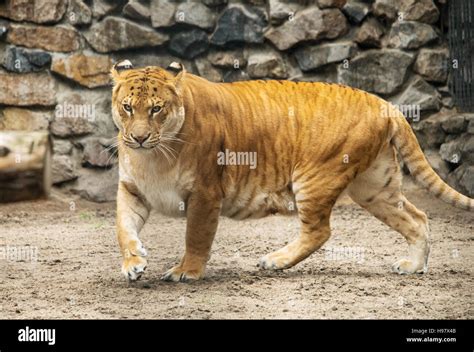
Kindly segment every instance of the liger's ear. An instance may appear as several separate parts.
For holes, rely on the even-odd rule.
[[[120,77],[121,73],[128,70],[133,69],[133,67],[132,63],[128,60],[123,60],[119,62],[115,64],[114,64],[111,70],[111,74],[114,81],[117,82]]]
[[[172,62],[167,68],[167,70],[173,73],[174,77],[173,82],[177,90],[180,91],[182,87],[182,82],[184,77],[186,73],[185,66],[180,63],[176,62]]]

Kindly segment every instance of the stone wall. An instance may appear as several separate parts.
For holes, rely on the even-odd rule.
[[[189,71],[215,81],[229,81],[265,78],[337,82],[354,86],[377,94],[397,104],[409,118],[430,161],[441,176],[464,193],[474,196],[474,115],[457,113],[447,87],[450,69],[454,69],[447,47],[443,17],[447,14],[444,0],[316,0],[312,1],[270,0],[204,0],[200,1],[156,0],[147,1],[69,0],[8,0],[0,5],[0,128],[20,130],[50,130],[54,141],[54,181],[56,186],[94,201],[112,200],[115,195],[117,174],[113,143],[116,132],[110,114],[110,87],[109,68],[114,61],[127,58],[136,66],[151,65],[166,66],[173,61],[181,61]]]

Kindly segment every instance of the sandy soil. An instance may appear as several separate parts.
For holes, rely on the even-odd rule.
[[[368,319],[418,318],[474,318],[473,294],[474,290],[474,216],[441,203],[422,191],[410,186],[407,195],[415,204],[428,213],[432,232],[432,248],[429,272],[425,275],[401,276],[391,273],[390,265],[406,253],[407,247],[403,237],[385,226],[365,211],[344,199],[334,211],[332,218],[333,235],[323,249],[292,269],[282,272],[262,272],[256,266],[259,257],[282,246],[298,233],[297,218],[274,216],[263,219],[239,222],[227,219],[221,221],[205,280],[193,283],[166,283],[159,280],[162,273],[178,261],[183,250],[185,220],[167,218],[154,213],[140,235],[149,253],[149,265],[145,275],[138,283],[128,284],[120,274],[121,261],[114,233],[114,204],[98,205],[56,194],[51,200],[19,203],[0,206],[0,248],[10,248],[8,258],[0,258],[0,318],[102,318],[194,318],[201,319],[224,318],[354,318]],[[11,249],[22,250],[24,246],[30,246],[18,256],[13,255]]]

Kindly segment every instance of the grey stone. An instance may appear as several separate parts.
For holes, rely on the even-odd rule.
[[[112,154],[106,146],[102,138],[94,137],[89,137],[82,140],[78,143],[83,150],[82,161],[82,165],[87,167],[98,168],[105,168],[112,167],[116,162],[116,158],[114,158]]]
[[[388,39],[390,47],[404,49],[416,49],[427,44],[435,42],[439,37],[433,27],[427,24],[411,21],[401,21],[393,24]]]
[[[195,62],[199,75],[213,82],[220,82],[224,79],[223,78],[222,74],[219,69],[215,68],[208,59],[202,57],[195,59]]]
[[[83,168],[81,173],[75,184],[71,189],[71,192],[78,195],[87,200],[100,203],[104,202],[115,201],[118,187],[118,172],[117,168],[113,168],[106,171],[93,169],[89,169]]]
[[[334,7],[339,8],[343,8],[346,3],[349,0],[316,0],[318,7],[322,9],[325,8],[330,8]]]
[[[49,53],[39,50],[30,50],[22,48],[12,46],[8,46],[5,50],[3,65],[4,68],[9,71],[18,73],[37,72],[45,69],[50,66],[51,60],[51,56]]]
[[[450,171],[450,168],[448,163],[442,159],[438,151],[436,150],[430,149],[426,149],[422,151],[424,152],[424,154],[434,171],[444,180],[446,180]]]
[[[431,148],[438,149],[440,145],[444,143],[446,139],[446,132],[442,129],[441,124],[445,119],[450,118],[448,117],[454,113],[443,109],[440,112],[433,114],[427,118],[419,122],[413,124],[412,126],[417,136],[419,142],[423,149]]]
[[[206,5],[210,7],[214,7],[224,5],[228,3],[228,0],[202,0],[202,2]]]
[[[364,47],[372,47],[379,48],[381,45],[381,39],[384,33],[384,30],[382,26],[376,18],[368,18],[362,25],[358,30],[355,38],[355,42]]]
[[[351,23],[355,24],[359,24],[366,17],[369,12],[369,5],[362,2],[353,0],[349,0],[346,4],[342,9],[343,14],[344,13]]]
[[[67,18],[69,22],[73,25],[79,25],[77,26],[85,25],[89,25],[92,21],[92,11],[83,1],[79,0],[70,0],[68,9],[67,14]]]
[[[260,49],[251,51],[248,56],[247,71],[249,77],[254,78],[268,78],[283,79],[288,77],[287,69],[284,61],[279,53],[273,50],[266,48],[262,48]]]
[[[339,83],[349,85],[367,91],[382,94],[391,94],[396,92],[403,84],[405,80],[405,76],[408,68],[414,60],[414,55],[397,50],[389,49],[377,50],[373,49],[361,53],[350,60],[349,66],[339,65],[338,70],[338,79]]]
[[[436,89],[419,76],[414,76],[408,83],[405,89],[397,95],[388,99],[393,103],[399,105],[407,105],[419,107],[420,111],[433,110],[439,110],[441,106],[441,98]]]
[[[84,35],[89,44],[97,51],[101,53],[105,53],[119,50],[146,47],[150,47],[162,45],[168,40],[168,36],[157,32],[149,28],[121,18],[113,17],[107,17],[102,21],[94,24]]]
[[[464,194],[470,197],[474,197],[474,166],[466,164],[463,164],[448,176],[448,183],[454,188]]]
[[[60,139],[53,139],[53,153],[59,155],[69,155],[72,153],[73,147],[72,143],[68,140]]]
[[[290,19],[294,16],[296,12],[303,8],[298,2],[293,2],[285,0],[268,0],[268,6],[270,22],[274,25],[278,25]]]
[[[152,27],[157,28],[163,27],[167,27],[171,26],[175,24],[175,14],[177,3],[171,0],[152,0],[150,5],[151,19]]]
[[[124,15],[125,16],[129,18],[141,21],[143,20],[148,22],[151,18],[151,13],[150,8],[135,0],[131,0],[123,7],[122,11]]]
[[[221,46],[230,43],[263,43],[264,39],[263,31],[267,24],[265,14],[256,8],[245,7],[237,5],[233,5],[226,9],[218,20],[216,28],[210,40],[212,44]]]
[[[432,0],[401,0],[400,11],[403,17],[403,20],[415,21],[427,23],[431,24],[435,23],[438,19],[440,14],[438,9]]]
[[[247,64],[247,60],[244,56],[242,50],[234,49],[236,50],[230,49],[225,50],[211,50],[207,56],[212,65],[222,68],[244,68]]]
[[[78,175],[77,174],[73,163],[70,157],[66,155],[53,155],[52,162],[52,180],[53,184],[58,184],[76,179]]]
[[[446,82],[448,74],[448,63],[449,53],[447,49],[428,49],[424,48],[420,50],[416,61],[414,67],[415,72],[419,73],[420,75],[428,81],[441,83]]]
[[[341,61],[351,57],[355,54],[357,47],[355,44],[349,41],[340,41],[342,42],[337,42],[312,46],[306,46],[296,50],[295,57],[301,70],[306,71],[313,70],[327,64]]]
[[[439,152],[443,160],[453,164],[458,164],[467,162],[469,164],[474,164],[474,136],[469,134],[465,133],[452,140],[441,145]]]
[[[187,31],[183,31],[176,34],[172,37],[169,43],[169,49],[171,53],[179,57],[191,59],[201,54],[207,50],[209,46],[209,41],[206,32],[200,29],[195,28]]]
[[[401,5],[399,0],[375,0],[374,4],[372,6],[372,11],[375,15],[384,19],[393,20],[397,17],[400,6]]]
[[[216,21],[216,16],[215,12],[210,9],[206,6],[200,3],[196,2],[186,2],[178,4],[175,14],[175,23],[183,23],[195,26],[207,30],[211,30],[214,28]]]
[[[463,114],[456,114],[450,116],[441,122],[441,126],[443,130],[447,133],[454,134],[459,134],[464,132],[467,130],[468,122]]]
[[[240,69],[229,69],[228,71],[224,73],[223,80],[225,82],[245,81],[250,79],[249,75],[244,70]]]
[[[466,114],[466,116],[465,117],[468,122],[467,132],[471,134],[474,134],[474,114]]]
[[[339,37],[347,32],[349,28],[347,21],[345,17],[339,9],[331,9],[321,10],[316,7],[311,7],[297,13],[292,21],[288,21],[278,27],[273,27],[265,33],[265,37],[275,45],[280,50],[286,50],[301,42],[313,40],[332,39]]]
[[[99,20],[115,11],[117,8],[123,4],[123,0],[93,0],[92,5],[92,14],[95,19],[99,19]]]

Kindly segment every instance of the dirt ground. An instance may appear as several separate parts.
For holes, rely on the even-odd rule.
[[[0,318],[128,319],[154,318],[201,319],[232,318],[240,319],[255,318],[272,319],[276,318],[383,319],[403,318],[414,319],[474,318],[473,294],[474,290],[474,214],[452,208],[410,185],[406,196],[428,214],[430,219],[432,244],[429,272],[424,275],[400,276],[390,271],[391,263],[406,254],[407,247],[403,238],[347,199],[343,199],[332,214],[332,237],[322,249],[295,267],[283,272],[262,272],[255,266],[260,257],[282,246],[298,233],[298,218],[277,216],[240,222],[222,218],[205,279],[194,283],[167,283],[159,280],[162,273],[178,261],[183,251],[185,220],[168,218],[153,213],[141,234],[141,238],[149,254],[148,270],[139,282],[130,284],[125,281],[120,272],[121,259],[114,233],[114,204],[94,204],[57,194],[47,201],[25,202],[0,206],[0,255]]]

